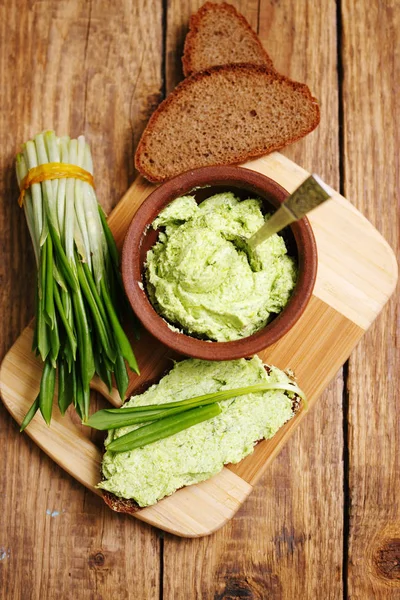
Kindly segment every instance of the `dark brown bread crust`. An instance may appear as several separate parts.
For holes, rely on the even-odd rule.
[[[129,514],[133,515],[134,514],[143,509],[132,499],[127,499],[119,497],[108,491],[102,490],[102,495],[105,503],[113,510],[117,512]],[[296,415],[299,411],[302,404],[302,401],[299,396],[295,396],[292,401],[292,405],[293,415]],[[265,370],[269,373],[270,369],[268,365],[264,365]],[[293,375],[291,374],[291,378],[293,379]]]
[[[110,492],[103,490],[102,493],[104,501],[112,510],[122,513],[133,514],[140,510],[139,505],[132,499],[126,499],[118,497]]]
[[[193,65],[193,58],[196,51],[196,39],[204,17],[211,12],[215,12],[228,13],[235,18],[243,29],[251,36],[261,55],[266,65],[269,69],[274,70],[272,61],[262,45],[257,35],[253,30],[243,15],[239,13],[233,5],[224,2],[220,4],[215,4],[211,2],[206,2],[197,12],[190,17],[189,26],[189,31],[186,37],[184,47],[184,53],[182,58],[183,72],[186,77],[197,71]]]
[[[227,164],[238,164],[280,149],[302,138],[316,128],[320,120],[320,114],[317,99],[313,97],[307,85],[292,80],[274,71],[269,70],[266,66],[245,63],[217,66],[194,74],[182,81],[178,85],[160,105],[152,115],[140,139],[135,155],[135,168],[150,181],[157,182],[164,181],[178,172],[168,176],[154,176],[146,167],[143,159],[147,153],[147,140],[153,131],[161,114],[167,111],[174,99],[188,93],[195,82],[218,76],[218,73],[236,73],[240,79],[240,73],[248,73],[263,75],[267,82],[277,81],[283,82],[297,92],[301,93],[308,102],[314,104],[315,110],[314,118],[310,122],[307,128],[298,135],[294,135],[284,143],[273,144],[268,147],[252,147],[245,153],[233,154],[229,160],[195,165],[199,167],[211,164],[215,166]]]

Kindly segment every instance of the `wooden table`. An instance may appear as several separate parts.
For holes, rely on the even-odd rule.
[[[239,598],[263,600],[400,598],[400,372],[398,298],[392,299],[319,402],[266,473],[245,505],[228,525],[208,538],[189,540],[166,535],[131,518],[115,514],[58,467],[27,438],[0,404],[0,504],[0,597],[4,599],[46,599],[228,600]],[[17,205],[14,157],[20,144],[41,129],[53,127],[61,134],[87,135],[92,145],[100,202],[109,211],[134,179],[133,152],[147,119],[162,97],[181,79],[180,58],[189,16],[202,2],[147,0],[107,2],[13,0],[0,5],[0,138],[1,322],[0,359],[33,315],[35,274],[33,255],[24,218]],[[253,0],[234,3],[258,32],[278,71],[308,84],[320,101],[322,117],[318,130],[283,152],[308,170],[316,172],[353,202],[398,250],[399,140],[400,105],[397,98],[400,67],[398,56],[400,13],[397,0],[311,2]]]

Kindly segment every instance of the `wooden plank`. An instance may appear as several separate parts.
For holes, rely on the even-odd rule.
[[[162,31],[161,0],[108,2],[101,0],[84,3],[74,0],[66,2],[32,2],[16,0],[0,4],[0,85],[2,100],[0,115],[0,135],[2,142],[0,158],[0,227],[2,240],[0,314],[2,329],[0,344],[1,359],[33,315],[35,272],[32,250],[24,218],[16,203],[17,191],[14,173],[14,156],[20,144],[43,128],[54,127],[60,134],[87,135],[93,150],[98,197],[107,211],[115,205],[133,178],[133,147],[161,90]],[[6,599],[111,598],[128,590],[146,600],[159,598],[159,545],[157,532],[138,521],[112,514],[99,497],[92,495],[48,458],[27,436],[20,435],[15,422],[1,405],[0,412],[1,476],[0,555],[0,597]]]
[[[340,422],[331,422],[332,415],[340,405],[341,389],[339,380],[331,390],[333,402],[324,412],[308,416],[297,437],[304,431],[305,438],[296,447],[296,437],[263,479],[270,489],[269,493],[258,485],[256,493],[261,494],[256,501],[254,493],[232,526],[231,533],[236,536],[248,536],[246,542],[230,542],[228,535],[222,537],[214,536],[204,545],[195,540],[192,544],[178,546],[185,549],[175,557],[176,573],[181,571],[182,559],[187,559],[188,584],[181,584],[190,598],[194,589],[197,597],[205,597],[205,593],[216,591],[217,597],[230,597],[244,594],[263,597],[269,591],[269,597],[282,597],[297,592],[302,597],[314,597],[322,591],[330,597],[340,596],[340,585],[334,578],[340,576],[337,559],[340,549],[340,537],[337,532],[341,525],[336,522],[340,512],[340,494],[330,494],[336,485],[340,486]],[[111,590],[103,584],[107,578],[115,582],[114,575],[106,570],[107,564],[102,565],[103,558],[94,553],[89,569],[94,571],[92,579],[88,580],[86,562],[81,557],[86,557],[88,539],[97,534],[91,524],[98,526],[97,520],[91,521],[86,504],[79,520],[69,520],[67,527],[59,527],[56,515],[38,518],[42,505],[37,503],[42,499],[63,497],[72,507],[81,506],[82,493],[80,488],[67,478],[24,438],[17,436],[15,425],[2,413],[0,437],[8,440],[7,449],[3,455],[7,470],[1,469],[2,480],[4,484],[1,494],[6,494],[9,503],[1,518],[8,528],[1,527],[1,532],[6,531],[6,544],[1,551],[1,579],[8,587],[4,597],[18,597],[23,588],[26,597],[46,597],[45,587],[49,585],[52,590],[57,590],[57,597],[68,597],[69,586],[68,567],[72,558],[75,562],[70,574],[83,586],[77,585],[80,597],[93,597],[100,581],[100,591],[106,589],[106,593]],[[40,105],[41,77],[46,60],[38,60],[40,55],[46,54],[47,34],[52,33],[51,41],[65,44],[64,48],[69,49],[71,43],[70,32],[79,26],[80,36],[87,26],[86,7],[73,3],[58,3],[53,7],[48,3],[35,3],[30,9],[21,2],[16,2],[16,8],[4,15],[5,7],[0,7],[0,23],[4,51],[0,52],[1,67],[0,72],[3,103],[3,111],[0,115],[0,127],[3,143],[3,154],[1,158],[2,188],[4,198],[13,186],[12,162],[15,140],[22,140],[42,126],[42,119],[53,113],[53,103],[45,98]],[[383,540],[389,541],[399,537],[395,526],[398,514],[395,473],[396,463],[388,446],[381,443],[396,413],[385,405],[379,404],[382,411],[379,416],[375,413],[367,431],[373,441],[380,441],[379,449],[383,450],[386,464],[391,464],[390,474],[384,477],[385,484],[382,488],[382,478],[377,479],[376,471],[382,469],[381,462],[378,469],[370,458],[367,465],[365,455],[360,453],[354,462],[354,482],[360,491],[352,497],[355,504],[352,537],[355,565],[352,581],[354,597],[364,598],[373,595],[396,593],[389,578],[370,576],[366,578],[364,569],[363,544],[367,546],[370,565],[376,570],[376,565],[385,565],[385,557],[396,556],[396,544],[375,545],[370,541]],[[378,123],[383,119],[381,110],[376,108],[379,99],[375,98],[372,105],[372,94],[365,95],[365,85],[361,73],[370,72],[375,79],[377,73],[386,86],[388,82],[377,63],[378,47],[386,46],[387,65],[391,65],[394,52],[388,52],[387,46],[394,37],[395,27],[392,22],[394,7],[390,5],[372,7],[371,15],[354,14],[354,8],[350,3],[346,6],[347,34],[352,42],[345,44],[347,61],[356,55],[356,62],[347,79],[351,92],[346,99],[347,105],[351,107],[347,124],[348,154],[352,151],[350,145],[361,134],[372,113]],[[297,77],[306,79],[305,71],[309,68],[316,82],[320,86],[323,77],[326,84],[332,84],[333,72],[331,66],[326,70],[326,64],[330,65],[335,53],[325,51],[315,33],[301,37],[304,32],[299,23],[308,18],[308,26],[313,28],[316,23],[322,32],[332,35],[334,31],[333,18],[326,20],[327,8],[321,9],[316,17],[310,5],[295,6],[285,2],[277,4],[271,2],[267,11],[261,9],[261,24],[266,32],[263,36],[268,40],[271,33],[277,37],[272,46],[267,42],[267,48],[278,66],[278,60],[288,65],[287,74],[300,65]],[[1,306],[3,327],[1,355],[12,342],[32,313],[32,303],[25,291],[33,279],[33,264],[25,258],[30,255],[30,244],[15,205],[5,202],[0,215],[4,246],[15,248],[17,241],[20,251],[5,256],[3,261]],[[306,140],[290,150],[300,153],[299,160],[304,166],[306,154],[309,168],[318,169],[331,185],[337,186],[337,150],[334,124],[336,120],[333,102],[329,101],[329,106],[324,106],[325,115],[332,117],[319,130],[325,131],[319,146]],[[383,327],[373,328],[379,333],[372,335],[367,347],[375,348],[374,354],[370,349],[369,362],[376,360],[376,348],[383,348],[376,367],[361,371],[367,366],[360,356],[357,365],[360,372],[366,372],[366,384],[374,386],[379,374],[379,381],[388,364],[395,379],[393,350],[389,349],[388,335],[394,336],[395,315],[393,307],[385,322],[388,333],[384,333]],[[369,128],[367,137],[369,145],[364,147],[358,142],[359,163],[365,166],[364,156],[370,157],[369,165],[378,163],[385,189],[389,193],[394,186],[389,186],[395,172],[389,168],[391,157],[395,155],[391,148],[392,140],[380,137],[379,155],[375,154],[374,146],[376,139]],[[77,109],[82,103],[82,91],[84,87],[78,79],[79,75],[77,69],[73,70],[73,78],[67,68],[62,80],[71,83],[72,94],[61,97],[62,87],[58,87],[58,102],[61,106],[54,118],[54,123],[65,118],[70,132],[69,119],[77,123],[82,112]],[[371,214],[387,237],[395,240],[396,231],[394,222],[387,222],[391,217],[386,200],[380,213],[372,209]],[[357,433],[368,425],[364,422],[365,409],[364,397],[358,392],[353,425],[356,434],[352,445],[362,443],[365,438]],[[119,517],[112,521],[107,521],[110,525],[105,537],[115,550],[114,559],[119,561],[120,553],[116,551],[122,535],[118,525],[121,521]],[[53,538],[59,538],[59,543],[53,542],[52,569],[49,564],[49,554],[44,553],[43,563],[40,556],[34,555],[32,549],[37,548],[36,533],[46,546]],[[39,496],[21,497],[20,491],[26,488],[26,481],[37,481],[39,474],[45,491]],[[347,166],[349,194],[353,185],[361,193],[364,189],[363,173],[358,168],[356,185],[353,181],[354,165],[350,158]],[[147,111],[157,92],[148,92],[149,98],[143,98],[142,105],[135,96],[134,109]],[[23,540],[16,548],[17,553],[6,545],[12,530],[18,531]],[[15,63],[23,43],[24,51],[31,53],[27,66],[21,62]],[[130,569],[136,559],[129,552],[131,545],[125,547],[125,569]],[[168,581],[166,592],[177,587],[177,582],[171,587],[170,579],[174,576],[171,568],[173,564],[171,560],[166,562]],[[151,586],[145,588],[141,597],[157,597],[153,584],[158,585],[150,578]],[[359,206],[365,211],[366,203],[373,206],[376,198],[367,193],[365,202],[360,196]],[[374,51],[373,68],[364,69],[366,57],[372,46]],[[287,581],[295,573],[306,573],[306,583]],[[328,490],[318,506],[307,506],[311,499],[321,496],[321,489]],[[372,493],[361,493],[367,482],[367,475],[373,479],[374,485]],[[126,152],[126,158],[118,158],[123,163],[122,170],[131,169],[131,155]],[[142,31],[151,31],[152,36],[159,20],[154,19],[150,27],[142,21]],[[35,91],[38,99],[32,99],[30,94],[18,94],[16,85],[26,90]],[[122,575],[114,588],[126,590],[127,579]],[[80,37],[76,34],[73,46],[75,54],[80,52]],[[389,35],[379,33],[379,23],[388,26]],[[74,115],[70,117],[70,107],[69,100],[72,96],[75,101]],[[30,123],[36,125],[31,132],[22,133],[23,127]],[[139,533],[144,536],[143,544],[146,548],[147,528],[140,528]],[[363,44],[360,51],[359,40],[360,33],[358,22],[365,30],[362,34]],[[360,88],[350,84],[350,74],[353,79],[359,78]],[[367,585],[373,582],[366,592],[359,582],[367,579]],[[373,181],[376,171],[367,173],[366,181]],[[98,123],[98,134],[102,140],[105,129]],[[311,55],[320,59],[319,65],[311,65]],[[99,62],[96,66],[98,70],[107,68],[107,63]],[[330,444],[328,448],[319,441],[326,438],[327,433]],[[312,448],[313,456],[306,456],[303,448]],[[359,114],[359,98],[364,95],[363,108]],[[125,10],[129,21],[131,10],[136,8],[129,5]],[[363,508],[364,503],[367,508],[367,516],[369,523],[365,523]],[[320,567],[306,568],[315,559]],[[136,58],[129,55],[129,63],[133,68]],[[315,157],[322,147],[326,157]],[[120,32],[127,25],[117,20]],[[116,200],[110,187],[112,201],[105,205],[109,206]],[[135,14],[137,20],[146,13],[145,6],[140,15]],[[305,465],[306,469],[303,482],[300,473]],[[49,476],[53,476],[52,487],[49,492]],[[282,31],[289,32],[282,44]],[[331,440],[332,428],[339,435]],[[329,88],[329,93],[337,93],[334,85]],[[305,65],[303,58],[306,51],[309,58]],[[278,19],[283,27],[274,29]],[[113,571],[115,567],[111,556],[109,563]],[[304,38],[309,44],[308,49],[304,50]],[[296,24],[296,34],[292,36],[292,27]],[[367,473],[360,479],[358,475],[359,471]],[[176,18],[179,27],[184,29],[184,25]],[[209,586],[201,580],[206,578],[210,581]],[[357,106],[352,105],[353,98],[357,98]],[[135,28],[132,32],[138,36],[140,32]],[[335,7],[328,7],[329,16]],[[308,13],[299,16],[296,10]],[[328,46],[331,47],[332,39],[328,37]],[[291,529],[286,529],[286,523],[291,523]],[[383,389],[390,378],[384,379]],[[378,485],[381,484],[382,494],[379,494]],[[94,18],[97,6],[92,7]],[[44,564],[44,578],[40,576]],[[142,84],[136,88],[139,95]],[[366,106],[369,97],[372,106]],[[394,433],[392,437],[398,440],[398,434]],[[388,160],[386,166],[379,161]],[[273,545],[271,541],[273,532],[275,536]],[[170,61],[176,58],[172,52]],[[99,85],[102,91],[108,87]],[[101,106],[97,97],[93,100]],[[166,546],[166,550],[171,551],[171,546]],[[10,473],[14,473],[10,484]],[[329,572],[325,567],[329,561]],[[324,427],[323,415],[327,422]],[[175,7],[177,15],[180,7]],[[58,40],[58,30],[62,34]],[[300,152],[301,144],[306,144]],[[378,434],[370,435],[378,429]],[[90,503],[90,495],[85,500]],[[176,593],[175,597],[185,597]],[[376,46],[377,35],[380,41]],[[114,41],[112,48],[119,43]],[[385,153],[380,152],[384,145]],[[13,36],[17,30],[19,36]],[[310,435],[314,443],[310,444]],[[323,469],[323,473],[314,473]],[[107,128],[107,135],[112,135]],[[13,574],[10,566],[12,560]],[[133,75],[139,70],[135,68]],[[118,86],[123,87],[120,80]],[[55,581],[55,573],[59,574]],[[371,191],[376,191],[377,185]],[[381,525],[381,530],[375,535]],[[184,3],[188,13],[188,6]],[[129,42],[134,43],[131,37]]]
[[[399,298],[397,293],[352,356],[349,365],[348,427],[349,449],[349,493],[348,596],[355,600],[363,600],[367,598],[392,599],[400,597],[400,422],[399,418],[400,404],[398,389],[400,368],[400,355],[398,341],[400,333]],[[400,187],[398,159],[400,148],[399,130],[400,114],[397,91],[400,74],[400,63],[398,59],[398,33],[400,29],[399,3],[394,0],[383,2],[376,0],[370,3],[367,11],[361,4],[343,0],[342,7],[343,103],[344,107],[344,188],[346,193],[351,194],[357,207],[374,223],[399,254],[400,213],[399,209]]]
[[[209,598],[219,599],[240,597],[259,598],[340,598],[341,591],[343,483],[342,460],[342,377],[341,372],[318,404],[318,408],[309,414],[280,455],[269,467],[238,515],[223,529],[208,539],[179,541],[167,535],[164,542],[164,599]],[[259,33],[277,69],[286,75],[307,82],[320,101],[322,118],[319,128],[309,136],[283,152],[304,167],[319,174],[334,188],[339,188],[338,113],[336,60],[336,23],[335,4],[327,1],[320,2],[316,11],[312,1],[299,3],[294,0],[272,1],[233,2],[255,28],[259,25]],[[167,54],[167,81],[169,90],[180,78],[178,65],[189,13],[203,3],[174,0],[168,3]]]

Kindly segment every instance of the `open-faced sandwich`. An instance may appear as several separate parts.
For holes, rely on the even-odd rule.
[[[258,440],[271,438],[298,410],[304,395],[291,377],[278,368],[264,365],[258,355],[253,358],[219,362],[190,359],[175,363],[170,372],[145,392],[132,397],[122,408],[96,413],[87,423],[99,428],[115,427],[108,432],[102,466],[102,480],[98,485],[104,492],[105,501],[115,510],[123,512],[134,512],[140,507],[151,505],[180,488],[206,480],[219,472],[225,464],[238,462],[251,453]],[[144,418],[146,422],[137,422]]]

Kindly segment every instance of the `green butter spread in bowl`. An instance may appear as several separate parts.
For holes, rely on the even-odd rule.
[[[134,214],[125,238],[122,255],[122,274],[125,290],[133,311],[148,331],[167,347],[183,355],[208,360],[232,360],[253,355],[276,342],[290,330],[302,315],[311,297],[317,273],[317,249],[309,221],[305,218],[295,222],[260,245],[255,251],[256,261],[248,258],[243,240],[249,239],[280,206],[289,195],[277,182],[247,168],[223,166],[194,169],[176,177],[154,189]]]
[[[283,237],[277,234],[273,235],[256,250],[261,264],[261,271],[253,272],[245,253],[236,246],[234,240],[237,236],[249,237],[264,224],[261,200],[254,198],[241,200],[230,191],[213,195],[198,205],[193,195],[183,196],[175,200],[162,211],[152,224],[155,229],[161,229],[157,242],[147,253],[145,268],[148,295],[154,307],[170,324],[190,334],[221,342],[237,340],[250,335],[264,327],[272,315],[279,314],[287,302],[296,282],[296,259],[287,255],[287,249]]]
[[[102,464],[103,481],[97,486],[120,498],[131,499],[142,507],[150,505],[180,488],[206,480],[220,471],[225,464],[238,462],[251,453],[258,440],[271,438],[295,413],[299,405],[299,395],[286,389],[271,389],[266,391],[238,396],[219,402],[221,412],[216,416],[173,435],[140,448],[124,452],[110,452],[107,448],[114,441],[140,426],[134,425],[109,431],[105,444],[106,448]],[[176,363],[170,372],[145,392],[132,397],[120,410],[121,412],[130,407],[165,404],[197,396],[266,382],[291,389],[293,383],[287,374],[275,367],[265,368],[258,355],[249,360],[243,359],[222,362],[189,359]]]

